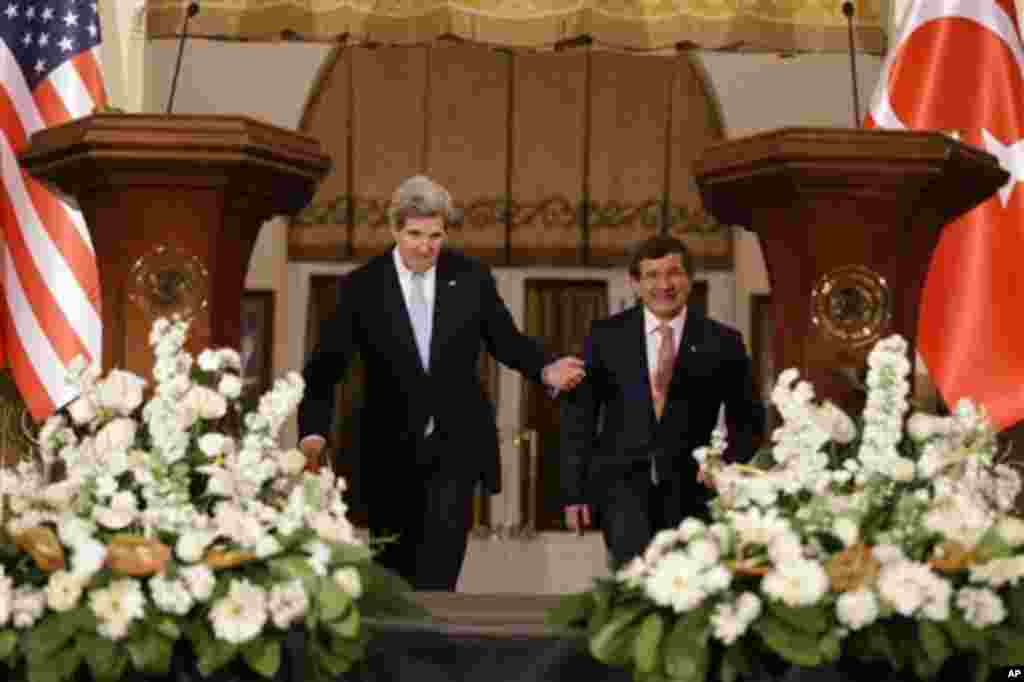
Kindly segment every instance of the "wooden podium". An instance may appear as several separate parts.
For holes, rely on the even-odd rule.
[[[147,337],[153,318],[178,311],[193,314],[190,349],[226,346],[237,348],[240,340],[240,304],[249,260],[262,223],[275,215],[296,213],[307,204],[331,164],[315,139],[241,116],[116,114],[102,113],[34,133],[29,148],[20,155],[23,167],[34,176],[77,200],[89,227],[98,263],[102,300],[104,368],[122,367],[148,377],[153,363]]]
[[[866,355],[878,337],[897,332],[914,344],[920,294],[930,258],[943,225],[985,200],[1009,179],[992,156],[939,133],[842,129],[786,128],[710,147],[696,163],[695,173],[706,209],[724,223],[744,226],[759,234],[771,283],[775,334],[773,350],[777,368],[795,367],[814,384],[818,397],[828,398],[847,409],[859,412],[864,399],[849,377],[862,371]]]

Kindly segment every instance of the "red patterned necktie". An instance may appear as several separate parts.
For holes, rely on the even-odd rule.
[[[675,349],[673,328],[668,323],[663,323],[658,329],[662,337],[658,350],[657,364],[652,383],[652,394],[656,416],[660,419],[664,410],[669,386],[672,376],[676,353]]]

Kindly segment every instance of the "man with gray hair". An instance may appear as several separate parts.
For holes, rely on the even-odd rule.
[[[306,394],[299,410],[300,446],[309,458],[320,454],[333,420],[335,385],[343,379],[354,353],[360,353],[365,367],[365,395],[360,417],[360,460],[358,485],[368,508],[370,529],[373,536],[398,535],[398,542],[386,546],[377,560],[406,578],[418,590],[454,591],[466,550],[473,494],[478,481],[492,494],[500,491],[498,440],[494,411],[478,377],[478,358],[482,346],[501,363],[557,391],[571,390],[583,379],[583,361],[572,357],[550,359],[539,344],[518,331],[487,267],[456,250],[444,247],[448,226],[460,219],[447,190],[425,176],[416,176],[403,182],[393,195],[388,214],[395,246],[389,253],[378,256],[345,277],[334,316],[322,328],[318,343],[305,367]]]

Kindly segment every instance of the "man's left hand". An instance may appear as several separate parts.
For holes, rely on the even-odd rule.
[[[543,368],[542,379],[546,385],[558,391],[568,391],[573,389],[581,382],[585,375],[584,363],[581,359],[571,356],[565,356]]]

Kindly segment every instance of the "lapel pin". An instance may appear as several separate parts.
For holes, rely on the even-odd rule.
[[[448,282],[448,286],[451,287],[455,286],[456,282],[455,280],[451,280]]]

